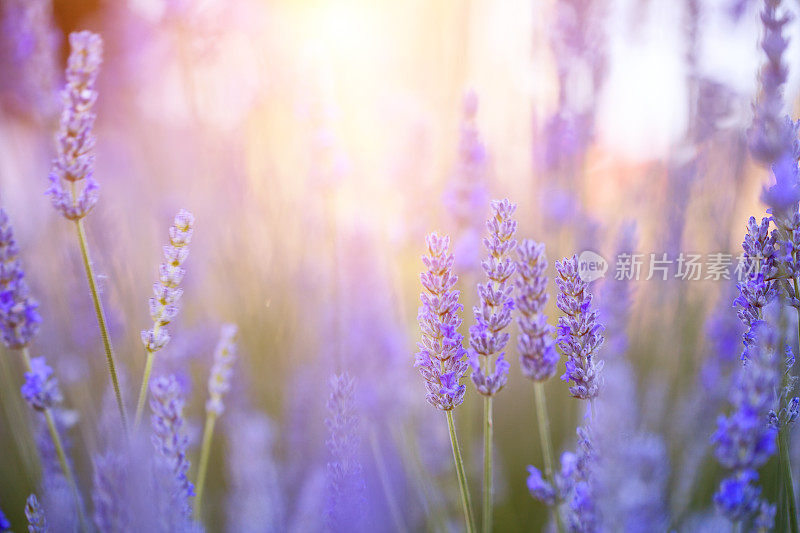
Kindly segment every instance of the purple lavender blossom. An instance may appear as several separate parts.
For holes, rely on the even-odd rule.
[[[755,218],[751,217],[748,222],[747,230],[743,244],[743,257],[748,269],[745,280],[738,283],[739,295],[734,301],[734,306],[738,307],[737,315],[747,329],[744,335],[745,346],[753,343],[753,327],[763,320],[763,309],[776,297],[778,289],[777,278],[779,277],[776,251],[777,231],[770,231],[771,218],[763,218],[760,224],[756,222]],[[741,357],[746,357],[746,350]]]
[[[42,412],[53,407],[62,401],[62,397],[57,380],[52,369],[46,362],[44,357],[31,358],[30,365],[30,370],[25,373],[25,382],[21,388],[21,393],[23,397],[34,410]]]
[[[1,508],[0,510],[0,532],[7,531],[11,530],[11,525],[9,521],[3,512]]]
[[[418,320],[422,333],[422,339],[418,346],[420,351],[416,355],[414,366],[418,369],[424,379],[427,392],[426,398],[430,404],[441,410],[451,410],[463,402],[466,386],[459,384],[467,369],[467,364],[464,360],[466,352],[462,345],[462,337],[457,331],[461,324],[459,313],[464,307],[458,303],[459,291],[452,289],[459,278],[452,272],[454,257],[449,251],[450,238],[432,233],[427,238],[428,254],[422,258],[427,270],[420,277],[425,291],[420,296],[422,303],[418,313]]]
[[[714,498],[717,507],[731,522],[738,522],[751,517],[761,508],[760,490],[755,484],[758,478],[757,469],[764,465],[776,450],[777,429],[769,424],[769,414],[777,404],[776,390],[779,386],[779,377],[774,365],[774,334],[765,322],[753,323],[753,343],[746,348],[747,353],[729,397],[734,410],[728,415],[721,415],[717,421],[717,429],[712,438],[717,459],[724,467],[733,470],[733,474],[722,482]]]
[[[28,295],[29,290],[25,279],[25,275],[18,258],[18,250],[9,218],[4,210],[0,208],[0,331],[4,344],[11,349],[20,349],[28,345],[38,330],[41,318],[38,312],[38,303]]]
[[[28,522],[28,529],[29,533],[47,533],[48,529],[48,526],[44,511],[38,499],[35,494],[31,494],[26,501],[25,512]]]
[[[454,249],[456,260],[455,267],[458,272],[470,271],[477,266],[480,256],[480,220],[489,202],[489,195],[487,186],[488,162],[487,151],[476,124],[476,117],[478,109],[478,95],[470,89],[464,96],[462,106],[462,119],[456,164],[444,194],[443,202],[453,220],[455,227]]]
[[[557,342],[558,346],[567,357],[566,371],[560,379],[573,382],[569,389],[572,396],[581,399],[594,399],[598,394],[601,382],[600,373],[604,362],[595,360],[596,353],[604,341],[603,326],[597,322],[598,311],[591,309],[592,296],[587,283],[580,278],[578,260],[576,254],[572,258],[556,262],[556,284],[560,290],[557,300],[557,306],[566,315],[559,317],[557,329],[558,333]]]
[[[78,220],[86,216],[97,202],[99,185],[94,179],[94,150],[95,139],[92,131],[96,116],[92,109],[97,97],[95,85],[101,62],[103,42],[99,35],[86,31],[71,33],[69,39],[71,50],[66,71],[67,84],[62,93],[64,109],[61,116],[59,132],[56,137],[57,151],[49,178],[51,185],[47,191],[55,208],[67,219]]]
[[[187,457],[188,439],[183,430],[184,424],[183,411],[184,403],[179,385],[174,376],[160,377],[154,380],[151,386],[151,396],[150,405],[153,412],[151,420],[153,433],[152,442],[160,461],[161,473],[164,478],[164,484],[168,491],[170,500],[173,507],[172,514],[178,519],[189,521],[191,514],[190,498],[194,495],[194,488],[187,476],[190,464]]]
[[[520,314],[517,319],[520,332],[518,339],[518,349],[520,356],[520,369],[527,378],[537,381],[547,380],[555,374],[559,357],[555,349],[553,336],[554,328],[547,323],[547,318],[544,312],[549,296],[547,292],[547,278],[545,274],[547,263],[544,244],[528,239],[521,241],[517,249],[518,256],[515,305]]]
[[[529,475],[527,482],[529,491],[534,498],[549,506],[558,505],[557,509],[569,532],[594,532],[600,529],[601,520],[597,503],[595,472],[598,459],[592,440],[591,430],[587,427],[579,427],[577,431],[577,453],[567,451],[562,454],[560,471],[556,473],[554,483],[547,482],[536,467],[528,466]]]
[[[544,479],[540,470],[533,466],[529,465],[527,468],[529,474],[527,480],[527,488],[532,496],[546,505],[551,506],[555,504],[555,491],[551,484]]]
[[[326,524],[331,531],[358,531],[364,513],[365,499],[365,487],[361,464],[359,457],[360,437],[358,431],[359,419],[355,412],[353,397],[354,380],[346,372],[331,377],[330,384],[331,392],[327,405],[330,415],[325,421],[330,433],[327,444],[331,459],[327,464],[327,476],[328,498],[326,510]]]
[[[183,291],[179,286],[185,274],[185,270],[182,266],[189,254],[189,246],[193,233],[194,215],[186,209],[181,209],[174,218],[173,224],[169,229],[169,245],[163,247],[165,260],[159,267],[159,281],[153,285],[154,296],[149,299],[150,316],[154,324],[152,329],[142,331],[141,337],[147,351],[151,353],[155,353],[164,347],[170,340],[170,335],[165,327],[174,319],[178,312],[178,303]]]
[[[0,71],[7,73],[0,82],[0,92],[8,92],[11,96],[11,103],[26,112],[30,112],[47,121],[54,116],[57,106],[56,90],[58,65],[57,58],[60,37],[54,21],[52,0],[7,0],[0,7],[0,56]]]
[[[129,514],[129,505],[122,496],[128,484],[125,470],[127,466],[125,459],[115,452],[109,452],[94,458],[94,479],[92,497],[94,508],[93,520],[99,531],[121,531],[130,530],[131,518]]]
[[[478,284],[479,305],[473,308],[475,323],[470,329],[470,364],[472,368],[472,379],[479,393],[485,396],[492,396],[499,392],[506,383],[510,365],[504,358],[504,350],[509,338],[509,333],[503,331],[511,322],[514,302],[511,296],[514,286],[509,281],[516,270],[516,265],[510,255],[516,247],[517,241],[513,238],[518,224],[511,218],[517,206],[506,199],[499,201],[492,201],[491,214],[487,221],[488,237],[484,239],[484,244],[490,256],[481,263],[488,279],[485,284]],[[500,354],[492,371],[492,358],[495,354]]]
[[[209,393],[209,398],[206,404],[206,409],[208,413],[213,413],[217,416],[221,415],[224,410],[223,398],[230,388],[230,382],[233,371],[233,367],[236,357],[236,347],[235,338],[237,331],[236,325],[231,324],[227,324],[222,327],[220,339],[214,353],[214,362],[208,383]]]
[[[786,82],[788,70],[782,59],[789,42],[783,35],[783,28],[790,19],[788,13],[780,17],[778,12],[781,6],[781,0],[765,0],[761,19],[764,26],[764,34],[761,45],[767,60],[760,73],[761,93],[755,106],[755,115],[749,138],[750,150],[755,158],[767,165],[771,165],[780,158],[786,149],[786,125],[783,117],[784,109],[783,88]]]
[[[227,501],[228,531],[246,531],[257,524],[267,531],[286,531],[284,513],[284,499],[281,483],[281,472],[274,456],[274,450],[277,431],[269,417],[253,410],[234,413],[229,419],[229,434],[227,459],[230,485],[231,489]]]

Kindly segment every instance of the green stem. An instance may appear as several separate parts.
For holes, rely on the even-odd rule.
[[[483,466],[483,533],[490,533],[492,529],[492,437],[493,431],[492,408],[492,396],[484,396],[484,443]]]
[[[390,513],[396,530],[401,533],[407,531],[402,519],[400,511],[390,482],[383,455],[374,428],[370,430],[370,440],[372,450],[379,476]]]
[[[32,478],[37,478],[40,470],[39,460],[31,433],[25,415],[22,400],[19,394],[19,388],[13,380],[13,372],[10,363],[10,352],[0,353],[0,399],[9,427],[25,429],[10,432],[13,438],[18,451],[18,456],[22,460],[25,471]]]
[[[149,382],[154,360],[154,353],[148,350],[145,368],[137,404],[137,406],[134,423],[134,428],[138,428],[140,424],[146,401],[149,386]]]
[[[546,397],[544,393],[544,387],[543,383],[536,381],[534,385],[535,400],[539,432],[544,462],[544,467],[545,477],[547,481],[554,485],[554,477],[555,467],[552,442],[550,434],[549,419],[546,406]],[[557,505],[553,505],[551,509],[559,533],[563,533],[564,529],[558,509]]]
[[[446,411],[451,443],[460,491],[462,508],[464,515],[466,529],[467,533],[475,533],[475,525],[472,508],[466,476],[461,453],[456,433],[452,410]]]
[[[83,508],[76,481],[66,455],[52,412],[51,408],[46,408],[43,412],[59,463],[74,499],[82,531],[89,531],[84,514]],[[28,347],[22,347],[22,354],[25,365],[28,372],[32,371],[30,354]]]
[[[788,511],[789,525],[791,533],[798,533],[797,512],[789,454],[789,441],[786,426],[779,433],[778,437],[780,460],[781,469],[788,506]]]
[[[204,431],[196,487],[196,493],[194,509],[194,514],[195,520],[199,521],[201,516],[201,509],[204,491],[204,487],[210,453],[210,449],[216,420],[216,414],[211,410],[207,415]]]
[[[113,350],[109,334],[104,310],[100,298],[95,276],[93,269],[82,219],[77,219],[76,225],[82,257],[90,289],[105,352],[109,371],[118,407],[125,432],[127,433],[128,427],[127,419],[123,403],[118,379],[115,367]]]

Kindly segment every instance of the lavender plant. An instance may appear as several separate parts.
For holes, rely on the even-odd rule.
[[[483,530],[489,532],[492,528],[492,397],[501,390],[507,381],[510,365],[505,359],[503,350],[509,339],[509,333],[503,331],[511,322],[513,284],[509,281],[517,266],[510,257],[516,246],[515,234],[517,223],[511,218],[517,206],[506,199],[492,202],[490,217],[487,221],[488,237],[483,240],[490,256],[481,263],[488,278],[486,284],[478,284],[479,305],[473,308],[475,323],[470,329],[470,364],[472,368],[472,379],[478,392],[484,396],[484,435]],[[497,361],[491,360],[498,353]]]
[[[560,291],[557,300],[557,305],[564,315],[559,317],[557,329],[557,345],[567,357],[566,371],[560,379],[572,383],[569,390],[573,397],[590,401],[598,396],[601,383],[600,373],[604,362],[596,360],[596,354],[604,340],[603,334],[604,328],[597,320],[599,311],[592,309],[592,296],[587,283],[580,276],[577,255],[556,263],[556,284]]]
[[[48,529],[47,521],[42,507],[38,499],[35,494],[31,494],[26,501],[25,514],[28,520],[28,529],[29,533],[47,533]]]
[[[554,477],[553,449],[543,383],[555,374],[558,360],[553,338],[554,328],[547,323],[547,317],[544,312],[548,300],[546,271],[547,263],[544,244],[526,238],[519,245],[517,249],[518,260],[516,270],[518,275],[515,284],[516,289],[515,304],[519,314],[517,320],[520,332],[517,345],[520,356],[520,367],[523,375],[533,381],[539,436],[542,448],[545,479],[552,484]],[[554,516],[560,532],[562,528],[559,514],[555,511]],[[534,475],[532,482],[535,486],[541,485]]]
[[[460,383],[468,367],[465,359],[466,351],[462,345],[462,337],[457,331],[461,324],[459,313],[464,307],[458,303],[460,291],[453,289],[458,279],[453,270],[454,257],[449,251],[450,240],[448,236],[442,236],[432,233],[426,239],[428,254],[421,258],[427,269],[420,277],[424,290],[420,297],[422,302],[418,315],[422,338],[414,364],[424,379],[427,392],[426,399],[433,406],[446,412],[451,442],[459,485],[466,529],[470,532],[475,530],[472,508],[466,476],[453,418],[452,410],[463,402],[466,387]]]
[[[86,31],[70,33],[69,40],[71,49],[66,70],[67,86],[62,90],[63,110],[56,139],[57,152],[50,175],[50,187],[47,191],[54,207],[61,215],[75,223],[83,261],[105,352],[109,372],[123,424],[127,427],[127,417],[123,402],[114,360],[114,353],[90,255],[83,220],[97,203],[99,186],[94,178],[94,152],[95,140],[93,128],[96,117],[93,108],[98,96],[95,86],[102,58],[102,40],[99,35]]]
[[[0,208],[0,332],[6,348],[20,351],[26,370],[25,381],[21,389],[22,396],[34,410],[43,413],[52,440],[56,450],[61,468],[70,486],[77,508],[81,512],[81,504],[76,483],[52,414],[52,408],[60,402],[62,398],[53,370],[48,366],[43,357],[31,358],[29,346],[42,321],[38,311],[38,302],[30,296],[23,269],[18,258],[19,251],[16,244],[12,227],[5,211]]]
[[[0,531],[8,531],[11,529],[11,525],[7,518],[3,512],[1,508],[0,510]]]
[[[173,375],[156,378],[152,384],[150,404],[153,414],[151,418],[153,446],[157,454],[157,464],[156,468],[157,478],[166,492],[160,516],[169,522],[163,525],[171,530],[183,530],[191,527],[191,499],[194,495],[194,487],[187,476],[190,465],[187,455],[188,439],[184,432],[184,419],[183,415],[184,401],[181,394],[180,386]]]
[[[733,411],[727,416],[720,416],[712,440],[715,446],[715,455],[722,465],[734,472],[722,481],[713,499],[717,507],[733,524],[744,524],[754,519],[760,524],[776,513],[773,506],[761,498],[760,489],[755,484],[758,478],[758,470],[776,451],[777,429],[768,423],[770,411],[775,408],[776,402],[775,392],[779,385],[779,376],[775,370],[774,341],[775,334],[765,322],[759,321],[752,329],[752,342],[746,349],[745,363],[740,369],[730,395]]]
[[[361,463],[359,459],[359,449],[361,440],[358,431],[359,419],[354,410],[353,399],[354,380],[346,373],[331,376],[330,383],[331,392],[327,405],[330,416],[325,420],[330,438],[326,441],[331,460],[327,463],[327,499],[325,518],[327,528],[334,532],[345,531],[359,531],[364,528],[363,515],[365,504],[365,487]]]
[[[190,243],[193,233],[194,215],[190,212],[182,208],[175,216],[173,224],[169,229],[169,245],[163,247],[165,260],[159,267],[159,281],[153,285],[154,296],[149,299],[150,316],[153,321],[153,328],[142,332],[141,336],[147,355],[135,418],[135,426],[139,425],[145,405],[155,354],[169,342],[170,336],[166,326],[174,319],[178,312],[178,303],[183,291],[179,286],[185,274],[185,270],[182,266],[188,256]]]
[[[209,398],[206,404],[206,418],[197,479],[197,487],[194,511],[196,520],[200,520],[205,481],[212,439],[217,418],[224,412],[223,398],[230,388],[230,382],[236,357],[236,344],[235,339],[237,332],[236,326],[232,324],[227,324],[222,327],[219,341],[214,353],[214,361],[208,383]]]

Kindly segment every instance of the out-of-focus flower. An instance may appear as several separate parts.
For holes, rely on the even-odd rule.
[[[28,529],[29,533],[47,533],[48,529],[48,526],[44,511],[38,499],[35,494],[31,494],[26,501],[25,514],[28,520]]]
[[[547,278],[545,274],[547,263],[544,244],[527,239],[521,242],[517,249],[518,254],[515,305],[519,313],[517,320],[519,326],[518,349],[520,356],[520,367],[523,374],[530,379],[537,381],[547,380],[555,374],[559,358],[554,345],[554,328],[547,323],[547,318],[544,312],[549,296],[547,292]]]
[[[783,28],[789,20],[789,15],[778,16],[782,0],[765,0],[761,18],[764,28],[764,33],[761,45],[768,61],[762,68],[759,76],[761,92],[754,109],[755,114],[749,141],[751,154],[765,165],[771,165],[781,157],[787,149],[786,138],[786,123],[784,119],[784,108],[783,89],[786,82],[788,70],[783,60],[783,56],[788,46],[788,40],[783,35]]]
[[[194,215],[187,210],[181,209],[175,217],[173,224],[169,229],[169,245],[164,246],[164,253],[165,261],[159,266],[159,281],[153,285],[154,296],[149,299],[150,315],[153,321],[153,329],[142,331],[141,337],[147,351],[151,353],[155,353],[164,347],[170,340],[170,335],[165,327],[174,319],[178,312],[178,302],[183,292],[179,286],[185,274],[185,270],[182,266],[189,254],[189,246],[193,233]]]
[[[0,531],[7,531],[11,529],[11,525],[7,518],[3,512],[1,508],[0,510]]]
[[[542,477],[542,473],[535,467],[530,465],[526,468],[528,469],[527,487],[532,496],[546,505],[551,506],[555,503],[555,491],[550,483],[549,483]]]
[[[24,273],[18,258],[18,250],[9,218],[4,210],[0,208],[0,331],[4,343],[8,348],[17,349],[27,346],[38,331],[41,318],[38,312],[38,303],[30,296]]]
[[[57,379],[54,374],[53,370],[46,362],[45,357],[37,357],[30,360],[30,370],[25,373],[25,382],[21,389],[22,396],[29,404],[34,409],[38,411],[44,411],[53,407],[62,401],[62,396],[59,388]]]
[[[747,347],[747,353],[730,393],[730,400],[734,410],[728,415],[721,415],[717,422],[717,429],[712,437],[717,459],[724,467],[733,470],[733,474],[721,483],[714,499],[718,509],[733,522],[741,521],[754,515],[761,507],[760,489],[755,484],[758,478],[757,470],[775,453],[777,429],[769,424],[769,414],[777,404],[776,391],[780,385],[774,359],[774,333],[764,321],[753,324],[753,343]]]
[[[569,389],[571,394],[576,398],[590,400],[598,395],[601,383],[600,372],[603,366],[603,361],[596,361],[595,355],[603,342],[603,326],[597,322],[598,311],[591,308],[592,296],[587,283],[580,278],[578,259],[575,254],[572,258],[568,258],[556,263],[556,284],[560,290],[557,300],[558,307],[566,315],[559,317],[557,329],[558,335],[558,346],[567,357],[566,371],[560,379],[573,382]]]
[[[462,337],[457,331],[461,324],[459,313],[464,307],[458,303],[459,291],[452,289],[459,278],[452,272],[454,257],[449,251],[450,238],[433,233],[427,237],[428,254],[422,258],[427,270],[421,274],[421,281],[425,291],[421,295],[422,304],[418,313],[418,319],[422,334],[422,339],[418,346],[420,351],[416,355],[414,366],[418,368],[425,381],[428,403],[442,410],[451,410],[462,403],[466,388],[460,382],[466,372],[467,364],[464,360],[466,352],[462,345]]]
[[[209,398],[206,404],[206,410],[210,413],[215,413],[218,417],[224,410],[223,397],[230,388],[230,381],[233,371],[232,367],[236,358],[236,345],[235,338],[237,331],[236,325],[231,324],[225,324],[222,329],[219,341],[214,353],[214,362],[208,383],[209,393]]]
[[[129,505],[122,496],[126,494],[126,461],[118,454],[114,452],[109,452],[94,458],[94,467],[92,500],[94,505],[94,511],[93,520],[99,531],[122,531],[129,530],[131,520],[129,514]]]
[[[285,531],[284,499],[279,469],[275,459],[273,450],[276,430],[268,417],[254,410],[234,413],[228,425],[229,431],[227,459],[230,485],[231,489],[227,499],[227,508],[228,530],[233,531],[246,531],[257,524],[267,531]]]
[[[188,439],[183,430],[184,424],[183,412],[184,402],[177,380],[172,375],[155,379],[152,384],[150,405],[153,412],[151,419],[153,434],[152,439],[153,445],[158,455],[160,465],[163,470],[165,486],[170,499],[170,505],[174,505],[172,515],[183,520],[189,520],[191,515],[190,499],[194,494],[194,488],[187,476],[190,464],[187,457]]]
[[[26,112],[31,112],[44,119],[54,118],[57,106],[56,89],[57,84],[59,33],[56,28],[53,13],[52,0],[7,0],[0,7],[0,70],[7,74],[0,79],[0,93],[8,92],[11,97],[11,104]]]
[[[331,392],[327,405],[330,414],[326,421],[329,432],[327,443],[330,459],[327,465],[327,480],[328,488],[326,512],[326,524],[332,532],[360,531],[365,503],[365,487],[361,463],[359,457],[360,437],[358,432],[359,422],[353,402],[353,394],[354,380],[346,373],[332,376],[330,382]]]
[[[443,197],[444,204],[454,223],[454,250],[456,271],[461,272],[471,271],[477,267],[480,256],[480,219],[490,201],[487,185],[488,163],[487,151],[476,124],[476,117],[478,109],[478,97],[474,90],[469,90],[464,96],[462,106],[462,118],[456,163],[449,183]]]
[[[56,137],[57,153],[49,179],[51,184],[47,192],[55,208],[67,219],[78,220],[86,216],[97,202],[99,186],[94,178],[94,154],[95,138],[92,130],[96,117],[93,108],[98,95],[95,86],[102,58],[102,40],[99,35],[86,31],[71,33],[69,38],[71,50],[66,71],[67,84],[62,93],[64,109],[61,115],[59,130]]]

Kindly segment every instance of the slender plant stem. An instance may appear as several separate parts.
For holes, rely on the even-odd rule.
[[[490,533],[492,530],[492,439],[493,431],[492,408],[492,396],[484,396],[484,441],[483,464],[483,511],[482,520],[484,533]]]
[[[474,519],[467,481],[460,448],[458,443],[452,410],[446,411],[451,443],[461,496],[461,502],[465,520],[465,524],[467,533],[474,533],[476,529]]]
[[[110,375],[117,403],[124,429],[127,435],[128,426],[127,418],[122,398],[114,361],[114,355],[109,334],[104,310],[101,302],[88,247],[88,244],[83,224],[83,219],[77,219],[76,225],[83,261],[93,301],[98,323],[100,329]]]
[[[789,440],[786,426],[779,431],[778,439],[781,469],[787,502],[789,526],[791,533],[798,533],[797,512],[790,461],[789,456]]]
[[[370,441],[372,450],[379,476],[387,503],[393,520],[395,529],[400,533],[407,531],[402,518],[389,478],[384,457],[374,428],[370,430]]]
[[[47,408],[43,412],[59,463],[74,499],[82,531],[88,531],[88,527],[86,521],[81,500],[76,481],[66,455],[51,409]],[[28,347],[23,347],[21,351],[27,372],[32,372],[31,359]]]
[[[38,455],[34,453],[36,449],[24,414],[22,400],[19,394],[19,390],[12,378],[13,374],[10,362],[10,351],[0,353],[0,389],[4,394],[0,395],[0,400],[10,428],[26,428],[11,432],[20,458],[23,462],[26,473],[32,478],[38,478],[40,468]]]
[[[201,514],[201,510],[204,492],[204,487],[210,453],[210,449],[217,415],[213,411],[209,411],[206,418],[199,465],[198,470],[198,475],[196,485],[196,493],[194,509],[194,514],[195,520],[200,520]]]
[[[146,401],[149,385],[150,376],[152,371],[153,364],[155,353],[148,350],[147,353],[146,363],[138,400],[134,423],[134,428],[138,428],[140,424]]]
[[[536,381],[534,385],[535,400],[538,425],[544,463],[545,478],[554,486],[554,477],[555,467],[552,442],[550,433],[549,420],[546,405],[546,399],[543,383]],[[564,529],[557,505],[553,505],[551,509],[559,533],[563,533]]]

